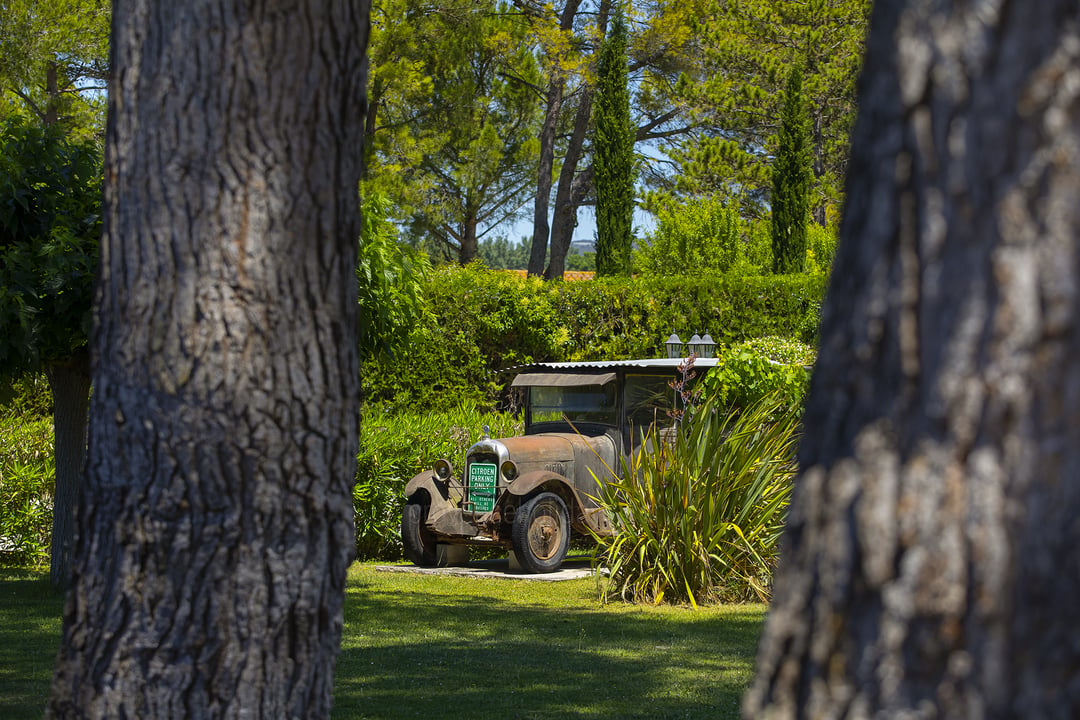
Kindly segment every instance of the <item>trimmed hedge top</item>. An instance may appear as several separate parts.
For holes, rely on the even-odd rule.
[[[694,333],[709,333],[721,347],[765,336],[794,338],[811,345],[815,344],[819,310],[827,282],[824,274],[776,276],[719,276],[700,278],[613,278],[573,283],[547,283],[474,264],[463,268],[450,265],[431,274],[425,294],[433,321],[412,328],[404,346],[365,361],[363,376],[366,401],[444,407],[465,399],[488,403],[498,395],[506,379],[497,371],[531,362],[642,358],[662,356],[664,340],[674,331],[686,340]]]

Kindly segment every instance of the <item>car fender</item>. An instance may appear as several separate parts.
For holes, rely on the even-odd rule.
[[[426,493],[433,509],[445,504],[450,504],[448,484],[437,481],[433,471],[425,471],[415,476],[407,483],[404,494],[407,498],[411,498],[418,492],[422,491]]]
[[[546,487],[559,493],[571,506],[571,521],[575,528],[584,533],[588,527],[601,534],[606,534],[610,529],[606,515],[603,511],[586,504],[578,491],[565,476],[554,472],[541,470],[523,474],[506,487],[506,493],[518,497],[527,497],[539,489]]]

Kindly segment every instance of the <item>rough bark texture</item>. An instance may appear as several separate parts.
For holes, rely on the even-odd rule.
[[[551,279],[550,268],[545,272],[544,265],[548,251],[549,236],[554,243],[553,231],[548,219],[555,154],[556,132],[562,112],[566,82],[565,75],[560,71],[555,71],[547,89],[545,115],[539,138],[540,148],[537,191],[534,207],[534,227],[527,273],[532,276],[544,275],[545,279]],[[571,32],[582,0],[567,0],[560,17],[560,31]],[[574,152],[572,140],[559,175],[565,174],[567,162],[571,164],[571,175],[578,159],[570,154]],[[601,0],[601,17],[606,18],[606,8],[611,0]],[[557,196],[555,207],[556,217],[562,209]],[[582,90],[591,95],[592,88],[586,85]],[[562,277],[561,270],[556,277]],[[560,177],[560,195],[562,181]],[[580,156],[580,146],[577,151]]]
[[[354,542],[351,498],[358,431],[357,295],[355,272],[368,5],[362,0],[120,0],[114,4],[109,126],[107,132],[105,227],[95,318],[90,439],[85,490],[79,505],[76,563],[48,716],[82,718],[325,717],[329,712],[334,663],[340,640],[345,575]]]
[[[772,609],[759,652],[758,677],[744,707],[747,718],[1080,718],[1080,625],[1076,621],[1080,582],[1080,307],[1080,201],[1080,5],[1071,0],[944,3],[933,0],[882,0],[874,5],[840,248],[823,322],[819,359],[807,411],[801,463]]]
[[[593,100],[596,90],[595,85],[583,85],[579,91],[580,95],[572,131],[561,167],[557,189],[550,243],[551,249],[549,262],[544,275],[545,280],[561,279],[565,272],[565,263],[577,224],[577,212],[587,195],[593,191],[593,166],[589,165],[582,173],[577,170],[584,152],[585,142],[592,123]],[[598,32],[602,35],[606,34],[612,0],[601,0],[598,7],[597,22]]]
[[[54,434],[55,482],[53,520],[51,543],[50,579],[56,589],[67,589],[71,578],[71,563],[74,540],[75,509],[85,457],[89,399],[91,386],[88,354],[85,349],[74,354],[68,362],[51,364],[46,371],[54,401]]]
[[[459,252],[459,264],[464,266],[473,261],[478,256],[478,224],[477,211],[472,208],[467,208],[467,214],[460,227]]]
[[[575,192],[584,185],[591,189],[592,167],[581,173],[577,172],[590,124],[594,88],[590,86],[581,89],[582,95],[575,118],[574,127],[563,161],[556,193],[554,220],[551,231],[551,246],[550,259],[544,275],[545,280],[561,279],[565,271],[565,262],[577,223],[577,211],[585,192]],[[601,13],[602,26],[606,27],[606,14]]]
[[[544,264],[547,253],[550,230],[548,215],[554,165],[556,127],[561,111],[565,81],[561,74],[555,73],[552,78],[547,89],[545,114],[539,137],[540,150],[537,189],[534,204],[533,235],[531,241],[528,274],[532,276],[538,276],[543,272]]]

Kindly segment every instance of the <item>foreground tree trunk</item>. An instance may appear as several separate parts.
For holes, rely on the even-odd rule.
[[[757,680],[746,701],[746,718],[984,717],[1080,718],[1080,626],[1075,619],[1080,589],[1080,306],[1080,6],[1073,1],[944,3],[927,0],[880,0],[874,7],[840,250],[823,322],[819,360],[807,409],[801,463],[771,614],[760,647]]]
[[[75,509],[85,457],[89,399],[91,387],[88,352],[84,349],[74,353],[68,362],[49,364],[46,373],[54,401],[54,434],[55,484],[50,556],[50,580],[57,590],[67,590],[72,574],[71,564],[74,539]]]
[[[85,489],[79,506],[74,585],[65,610],[64,633],[47,714],[52,717],[327,717],[334,665],[340,639],[345,575],[354,542],[351,498],[358,431],[357,293],[355,279],[367,15],[365,0],[178,0],[122,0],[114,5],[110,118],[107,134],[105,225],[95,319],[90,439]]]

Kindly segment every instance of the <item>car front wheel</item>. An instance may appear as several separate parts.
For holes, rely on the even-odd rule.
[[[402,515],[401,535],[405,556],[416,565],[422,567],[434,567],[437,563],[437,550],[435,537],[426,526],[429,505],[417,502],[411,501],[405,505]]]
[[[552,492],[543,492],[528,500],[519,507],[513,521],[512,536],[513,549],[519,561],[524,568],[533,573],[548,573],[558,569],[566,556],[569,544],[570,528],[567,508],[562,498]]]

